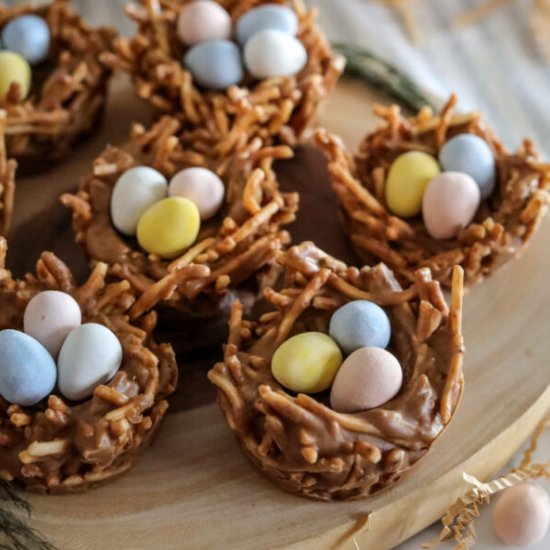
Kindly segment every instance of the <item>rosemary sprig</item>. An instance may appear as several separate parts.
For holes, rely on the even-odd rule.
[[[352,44],[336,43],[333,48],[347,58],[347,64],[345,74],[351,77],[358,78],[375,88],[388,94],[410,109],[415,112],[426,106],[436,110],[434,102],[414,81],[396,67],[370,51]]]
[[[0,550],[56,550],[56,548],[36,530],[28,525],[28,522],[13,511],[9,509],[10,506],[18,510],[25,512],[29,519],[32,511],[29,503],[19,495],[16,489],[12,484],[0,480]]]

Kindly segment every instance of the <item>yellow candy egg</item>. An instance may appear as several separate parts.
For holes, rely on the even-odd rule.
[[[428,154],[418,151],[410,151],[399,156],[393,163],[389,171],[386,183],[386,202],[388,207],[393,214],[405,218],[417,216],[421,212],[424,192],[430,180],[439,174],[441,170],[435,158]]]
[[[172,197],[161,200],[150,207],[140,218],[137,229],[137,238],[140,246],[148,252],[169,259],[179,255],[195,242],[200,228],[200,215],[197,206],[190,200],[179,197]]]
[[[4,100],[8,93],[12,84],[15,83],[19,84],[21,92],[20,99],[25,99],[29,94],[31,83],[31,69],[29,64],[20,54],[10,51],[0,51],[0,100]]]
[[[272,360],[272,373],[276,380],[283,386],[295,392],[312,394],[326,390],[330,387],[343,361],[341,352],[339,347],[328,335],[317,332],[309,332],[296,335],[285,342],[276,350]]]

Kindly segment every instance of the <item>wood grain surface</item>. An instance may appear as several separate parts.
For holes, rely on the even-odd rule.
[[[550,345],[548,317],[550,290],[547,277],[550,267],[546,244],[550,224],[546,222],[521,261],[513,262],[485,284],[467,293],[464,323],[467,348],[465,396],[458,415],[433,452],[397,487],[369,500],[329,504],[312,502],[283,493],[249,466],[212,401],[215,395],[204,375],[212,360],[191,365],[182,358],[181,386],[158,440],[132,472],[110,485],[83,495],[56,497],[30,497],[35,510],[34,524],[63,549],[240,549],[296,548],[301,549],[356,548],[382,550],[393,546],[432,523],[465,488],[461,473],[466,472],[484,479],[498,470],[524,441],[550,405]],[[133,96],[124,78],[115,80],[105,123],[93,140],[77,148],[73,157],[49,174],[18,180],[14,231],[10,239],[9,265],[19,273],[32,268],[41,249],[53,249],[83,276],[87,267],[82,251],[72,243],[69,214],[56,202],[59,193],[73,188],[106,142],[117,143],[125,139],[132,120],[148,120],[148,114]],[[300,220],[292,230],[296,240],[313,239],[333,253],[349,257],[349,249],[336,218],[336,209],[321,155],[307,148],[278,168],[286,188],[297,187],[303,194]],[[352,149],[375,122],[370,114],[373,99],[360,85],[341,83],[321,122],[344,137]]]

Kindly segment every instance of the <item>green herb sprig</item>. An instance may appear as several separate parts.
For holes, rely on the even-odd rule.
[[[387,94],[399,101],[406,107],[415,112],[426,106],[436,110],[434,99],[430,98],[413,80],[400,70],[371,51],[352,44],[337,43],[333,45],[334,49],[346,57],[347,63],[345,75],[362,80],[374,88]]]
[[[18,492],[14,485],[4,481],[0,481],[0,550],[56,550],[56,547],[46,539],[35,529],[29,526],[28,521],[31,515],[31,506]]]

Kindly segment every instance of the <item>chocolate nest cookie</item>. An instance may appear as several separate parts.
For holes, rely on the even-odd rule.
[[[458,407],[463,389],[462,363],[464,350],[461,329],[463,286],[463,271],[458,267],[454,270],[451,307],[447,306],[439,284],[432,280],[429,269],[418,270],[412,285],[403,289],[386,266],[350,268],[316,248],[312,243],[305,243],[279,255],[279,262],[285,269],[284,288],[280,291],[268,290],[265,295],[274,308],[255,322],[243,320],[241,304],[234,304],[230,325],[230,337],[225,350],[225,359],[210,371],[209,378],[219,389],[219,402],[227,421],[248,457],[256,467],[287,491],[319,500],[341,500],[368,496],[396,483],[429,449],[451,420]],[[399,361],[403,370],[403,384],[398,394],[385,405],[353,413],[338,413],[328,404],[328,396],[322,393],[311,396],[286,392],[275,379],[271,369],[275,351],[291,337],[310,331],[328,334],[331,315],[343,305],[356,300],[367,300],[383,306],[390,320],[393,334],[389,349]]]
[[[280,193],[272,166],[275,159],[292,157],[292,150],[286,146],[263,147],[259,140],[254,140],[237,155],[221,158],[211,153],[216,139],[205,130],[186,132],[176,118],[164,117],[149,130],[135,126],[131,141],[119,148],[109,146],[95,162],[92,174],[82,180],[78,194],[62,196],[62,202],[73,210],[73,223],[77,242],[83,243],[91,260],[108,262],[112,275],[128,280],[141,295],[130,311],[131,318],[136,318],[158,304],[162,326],[171,330],[177,325],[178,346],[213,346],[217,338],[225,339],[230,304],[236,293],[251,307],[262,287],[272,281],[276,254],[289,240],[289,234],[281,228],[293,221],[298,204],[298,195]],[[110,204],[114,186],[122,173],[138,164],[152,167],[168,178],[187,167],[206,167],[219,175],[225,187],[225,196],[220,211],[202,225],[195,243],[176,259],[168,260],[145,252],[134,238],[124,237],[113,225],[110,213]]]
[[[71,295],[80,305],[84,322],[104,325],[114,333],[122,346],[123,358],[120,370],[108,384],[96,386],[91,398],[79,403],[67,402],[56,393],[34,407],[13,406],[0,396],[0,479],[17,482],[31,490],[49,493],[64,493],[88,489],[122,474],[134,465],[143,449],[150,444],[168,408],[166,397],[174,391],[177,377],[177,367],[173,350],[168,344],[156,345],[151,336],[157,319],[153,313],[132,322],[128,319],[128,311],[136,300],[128,281],[106,284],[107,265],[98,263],[84,286],[78,288],[69,269],[52,253],[43,253],[37,264],[36,276],[28,275],[23,280],[15,280],[5,268],[6,240],[0,239],[0,298],[2,305],[1,328],[22,330],[24,308],[35,295],[46,290],[58,290]]]
[[[455,112],[456,97],[452,97],[439,116],[426,107],[413,118],[403,118],[397,106],[375,108],[376,113],[385,123],[364,140],[354,160],[347,151],[341,140],[323,130],[317,131],[316,140],[327,156],[334,190],[340,203],[343,222],[358,255],[366,263],[381,261],[388,265],[402,282],[415,280],[417,269],[425,267],[430,269],[434,278],[447,287],[451,284],[453,266],[460,265],[464,268],[466,284],[472,285],[480,282],[500,266],[520,253],[534,234],[547,210],[550,184],[550,165],[542,163],[531,141],[525,140],[518,153],[510,154],[483,121],[479,114],[461,114]],[[421,216],[405,219],[391,213],[386,202],[386,182],[390,168],[396,159],[404,153],[416,151],[437,157],[444,146],[453,138],[463,134],[480,137],[487,144],[494,158],[496,177],[494,189],[487,198],[483,197],[473,219],[452,238],[445,240],[436,240],[428,232]]]
[[[127,13],[138,25],[137,35],[129,39],[118,39],[114,45],[114,53],[106,53],[101,57],[108,65],[132,75],[138,95],[161,112],[180,115],[187,124],[208,129],[218,134],[217,150],[221,154],[228,154],[242,138],[248,140],[257,136],[266,142],[274,139],[291,144],[304,133],[316,115],[320,104],[333,89],[345,65],[344,58],[331,52],[330,45],[315,22],[316,12],[307,10],[300,0],[216,0],[218,4],[227,10],[234,26],[239,17],[256,7],[266,5],[288,6],[298,17],[297,37],[306,50],[308,57],[307,64],[296,76],[258,80],[247,74],[239,85],[231,85],[224,91],[209,91],[197,85],[191,73],[183,67],[182,60],[188,49],[177,37],[177,21],[179,12],[190,0],[139,0],[138,5],[128,4]]]
[[[23,172],[35,172],[66,156],[75,142],[93,129],[103,112],[111,70],[99,61],[100,54],[108,50],[116,34],[113,30],[105,28],[93,29],[72,11],[69,0],[54,0],[44,7],[22,6],[10,8],[0,8],[0,31],[11,21],[24,15],[35,15],[44,20],[49,28],[50,44],[47,58],[33,68],[32,83],[28,97],[22,97],[21,85],[13,82],[4,100],[0,100],[0,109],[7,111],[7,144],[9,155],[17,160]]]

